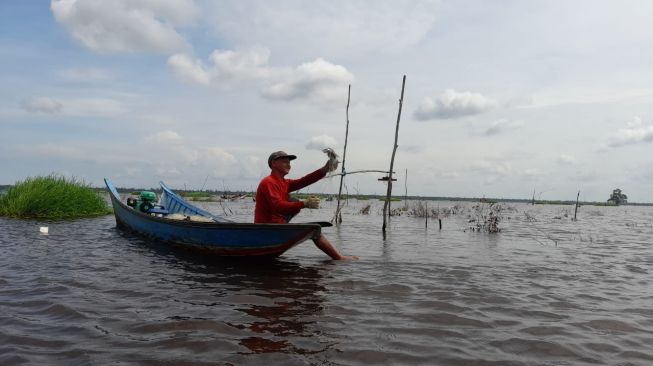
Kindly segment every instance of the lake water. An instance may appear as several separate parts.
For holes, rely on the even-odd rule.
[[[44,222],[0,219],[0,365],[545,365],[653,365],[653,207],[581,207],[574,222],[572,206],[507,204],[501,215],[498,234],[470,230],[478,213],[470,203],[429,202],[429,208],[454,209],[455,213],[442,218],[441,231],[436,220],[404,216],[392,217],[385,240],[381,232],[381,201],[352,201],[344,208],[343,225],[322,230],[343,253],[360,256],[360,261],[331,261],[309,241],[295,247],[276,260],[260,263],[209,259],[170,249],[117,230],[113,216],[65,222]],[[245,200],[201,205],[214,213],[226,212],[238,221],[252,221],[253,202]],[[295,222],[330,220],[336,203],[324,202],[322,209],[302,212]],[[358,213],[366,204],[371,204],[369,215]],[[49,235],[39,234],[39,226],[49,226]]]

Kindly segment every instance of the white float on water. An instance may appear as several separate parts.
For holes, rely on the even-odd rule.
[[[41,227],[40,228],[40,233],[44,234],[48,234],[49,228],[47,226],[43,226]]]

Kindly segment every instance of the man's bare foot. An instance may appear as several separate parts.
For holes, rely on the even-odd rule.
[[[335,259],[338,260],[359,260],[359,257],[355,256],[351,256],[341,255],[340,258]]]

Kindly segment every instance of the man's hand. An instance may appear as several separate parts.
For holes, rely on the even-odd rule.
[[[339,162],[337,159],[338,157],[334,150],[330,148],[328,148],[321,150],[325,153],[326,153],[329,158],[324,167],[322,169],[326,172],[324,173],[329,173],[336,170],[338,166]]]
[[[320,198],[315,196],[310,197],[310,198],[303,200],[305,208],[314,209],[318,209],[319,207],[320,202]]]
[[[322,168],[323,171],[327,174],[331,172],[336,170],[339,164],[339,161],[337,160],[328,160],[324,166]]]

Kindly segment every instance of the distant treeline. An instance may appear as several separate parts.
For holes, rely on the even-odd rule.
[[[532,199],[485,198],[477,197],[443,197],[437,196],[433,197],[423,196],[392,196],[396,199],[402,199],[426,201],[446,201],[489,202],[487,203],[499,202],[532,203]],[[229,196],[245,195],[250,196],[255,196],[255,192],[241,191],[233,191],[203,190],[203,192],[218,196],[224,195]],[[117,189],[119,193],[128,193],[144,191],[145,190],[160,193],[161,191],[160,187],[154,188],[121,187]],[[573,205],[577,202],[573,200],[535,200],[535,204],[564,205]],[[379,195],[375,194],[371,195],[359,194],[354,195],[343,195],[343,198],[367,200],[370,199],[385,199],[385,195]],[[316,196],[324,198],[336,196],[334,194],[320,193],[298,193],[293,196]],[[579,201],[579,205],[589,205],[612,206],[606,203],[608,202]],[[192,195],[200,190],[184,190],[172,188],[174,191],[185,196]],[[629,202],[625,205],[634,206],[653,206],[653,203],[643,203]],[[8,189],[12,185],[0,185],[0,192]],[[95,187],[94,190],[102,192],[106,191],[106,188]]]
[[[248,195],[252,196],[254,193],[243,191],[230,191],[208,190],[187,190],[171,188],[174,192],[183,196],[198,196],[196,195],[207,196],[213,195],[218,196],[233,196]],[[163,190],[159,187],[144,188],[130,187],[116,187],[117,191],[122,194],[134,193],[144,191],[151,191],[160,194]],[[106,188],[92,188],[100,192],[106,191]]]

